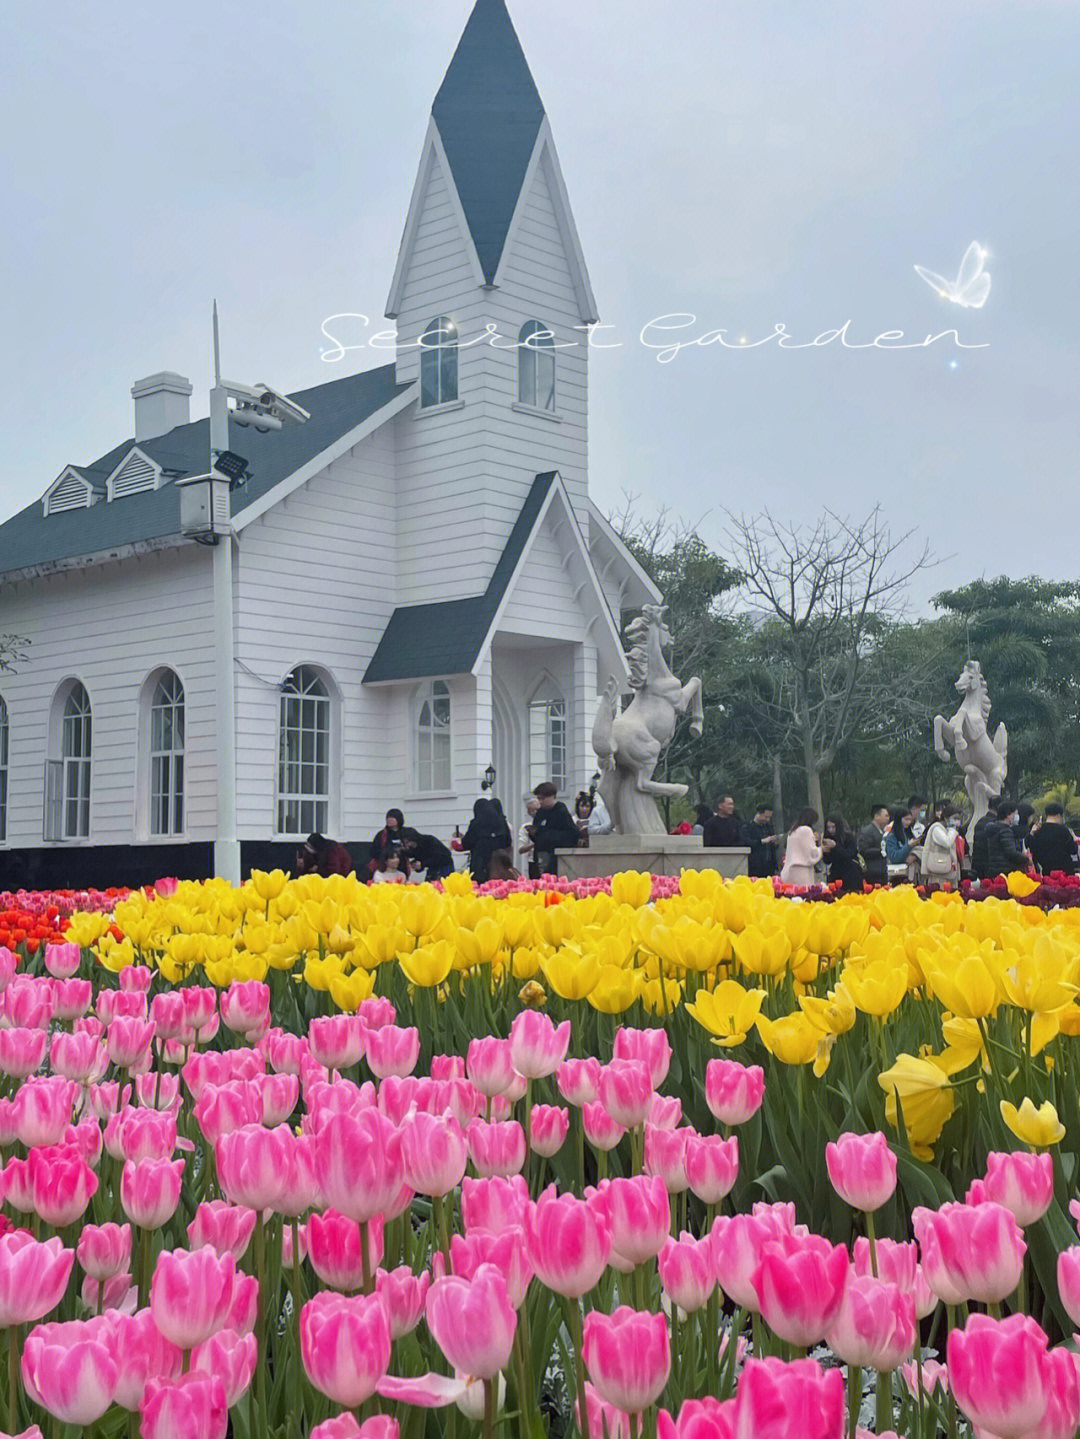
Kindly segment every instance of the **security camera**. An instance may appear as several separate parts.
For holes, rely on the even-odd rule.
[[[251,427],[261,432],[272,431],[280,431],[282,427],[282,420],[276,415],[254,405],[240,405],[234,410],[230,412],[230,419],[236,424],[243,427]]]
[[[310,414],[286,396],[278,392],[268,385],[258,384],[255,389],[259,392],[259,404],[264,408],[269,410],[283,420],[296,424],[302,424],[310,418]]]

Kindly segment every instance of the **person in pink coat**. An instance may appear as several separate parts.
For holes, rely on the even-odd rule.
[[[815,883],[815,867],[822,858],[820,839],[814,828],[818,821],[818,812],[810,807],[800,811],[788,836],[785,858],[780,878],[783,883],[796,887],[805,888]]]

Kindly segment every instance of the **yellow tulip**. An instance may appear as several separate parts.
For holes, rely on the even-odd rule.
[[[467,870],[457,871],[443,879],[442,883],[444,892],[452,896],[471,895],[474,889],[471,877]]]
[[[851,997],[842,982],[833,990],[829,990],[827,999],[809,995],[801,995],[798,1000],[800,1008],[814,1027],[826,1034],[839,1035],[853,1028],[856,1017],[856,1009]]]
[[[968,954],[951,966],[947,963],[927,963],[927,976],[937,999],[956,1016],[975,1020],[985,1018],[995,1013],[1002,998],[993,974],[979,954]]]
[[[338,974],[331,977],[329,988],[332,999],[339,1008],[348,1012],[355,1012],[363,1001],[370,997],[374,990],[375,976],[364,969],[356,969],[350,975]]]
[[[111,972],[117,973],[136,962],[136,955],[129,936],[122,941],[116,941],[112,933],[106,933],[99,942],[96,951],[100,963]]]
[[[481,917],[472,929],[458,928],[454,937],[459,955],[464,962],[457,967],[472,968],[482,964],[489,964],[503,945],[503,926],[491,917]]]
[[[513,950],[512,961],[512,971],[515,978],[522,980],[530,980],[540,971],[542,957],[540,951],[534,948],[522,947]]]
[[[862,1012],[883,1019],[894,1012],[899,1006],[907,991],[908,970],[905,957],[900,956],[900,963],[882,959],[860,967],[846,966],[843,972],[842,981],[856,1008]]]
[[[743,970],[758,975],[775,976],[784,972],[794,947],[785,929],[746,928],[732,937],[732,948],[736,958]]]
[[[920,1058],[902,1052],[890,1069],[879,1075],[879,1084],[886,1094],[885,1109],[888,1122],[898,1128],[898,1104],[902,1111],[904,1125],[912,1152],[921,1159],[929,1161],[933,1156],[932,1148],[955,1107],[955,1095],[946,1072],[935,1057]]]
[[[563,999],[573,1001],[583,999],[594,989],[599,979],[600,965],[595,954],[583,954],[576,946],[566,946],[543,958],[541,966],[550,987]]]
[[[264,903],[277,899],[282,893],[288,881],[288,876],[283,870],[278,869],[268,872],[252,869],[250,877],[250,883],[255,892]]]
[[[83,949],[92,947],[109,930],[111,919],[109,915],[93,912],[73,913],[68,922],[65,933],[65,940],[79,944]]]
[[[617,905],[626,905],[638,909],[649,904],[652,893],[652,876],[649,872],[625,871],[612,876],[611,891],[612,898]]]
[[[822,1037],[821,1031],[812,1024],[802,1012],[795,1012],[774,1021],[761,1014],[757,1015],[756,1024],[759,1035],[767,1050],[784,1064],[795,1066],[813,1063],[817,1059],[819,1042]]]
[[[518,997],[522,1004],[530,1008],[542,1008],[546,1003],[547,995],[542,985],[537,980],[529,980],[520,991]]]
[[[765,990],[747,990],[736,981],[726,980],[719,983],[713,991],[699,990],[693,1003],[686,1006],[688,1012],[725,1047],[732,1047],[743,1042],[756,1019],[765,998]]]
[[[452,969],[455,955],[454,946],[445,940],[428,946],[419,947],[410,954],[399,956],[398,963],[410,982],[420,988],[429,988],[443,983]]]
[[[1037,1110],[1030,1097],[1025,1097],[1018,1108],[1007,1100],[1000,1101],[1001,1117],[1011,1132],[1024,1143],[1034,1148],[1047,1148],[1060,1142],[1066,1132],[1052,1103],[1046,1100]]]
[[[636,1001],[642,981],[639,971],[618,966],[601,965],[596,983],[586,996],[590,1005],[600,1012],[611,1014],[622,1014]]]
[[[1010,896],[1016,899],[1024,898],[1035,892],[1040,887],[1040,881],[1023,872],[1016,871],[1009,874],[1006,879],[1007,890]]]
[[[321,992],[329,992],[332,979],[345,973],[342,961],[337,957],[321,958],[315,950],[307,955],[303,973],[306,983],[312,988]]]
[[[644,1007],[652,1014],[658,1017],[663,1017],[673,1012],[682,1002],[683,985],[679,980],[671,978],[646,980],[640,984],[640,998]]]

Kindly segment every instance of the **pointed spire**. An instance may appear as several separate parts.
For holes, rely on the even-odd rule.
[[[492,283],[545,111],[503,0],[477,0],[432,107],[432,115],[439,132],[487,283]]]

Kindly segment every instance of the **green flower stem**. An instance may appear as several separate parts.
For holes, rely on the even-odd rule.
[[[865,1216],[872,1275],[875,1279],[879,1277],[878,1260],[876,1242],[876,1232],[873,1212],[867,1212]]]
[[[585,1393],[585,1368],[583,1354],[583,1318],[580,1303],[575,1299],[569,1299],[567,1303],[569,1328],[575,1352],[575,1367],[576,1373],[579,1426],[582,1439],[591,1439],[588,1412]]]
[[[13,1436],[18,1430],[18,1400],[20,1384],[19,1335],[17,1324],[7,1328],[8,1368],[8,1389],[7,1426],[9,1431]]]
[[[257,1219],[254,1231],[254,1250],[255,1272],[258,1285],[258,1300],[256,1322],[257,1351],[260,1356],[255,1373],[257,1405],[264,1431],[269,1429],[268,1406],[266,1384],[266,1339],[267,1317],[266,1274],[266,1248],[265,1227],[260,1214]]]
[[[494,1393],[493,1382],[490,1378],[483,1381],[484,1395],[483,1439],[493,1439],[494,1433]]]
[[[848,1439],[855,1439],[857,1429],[862,1390],[862,1372],[861,1367],[853,1364],[848,1366],[847,1383],[848,1422],[847,1429]]]
[[[879,1434],[884,1433],[886,1429],[892,1427],[893,1411],[892,1376],[890,1372],[878,1372],[876,1382],[876,1429]]]

